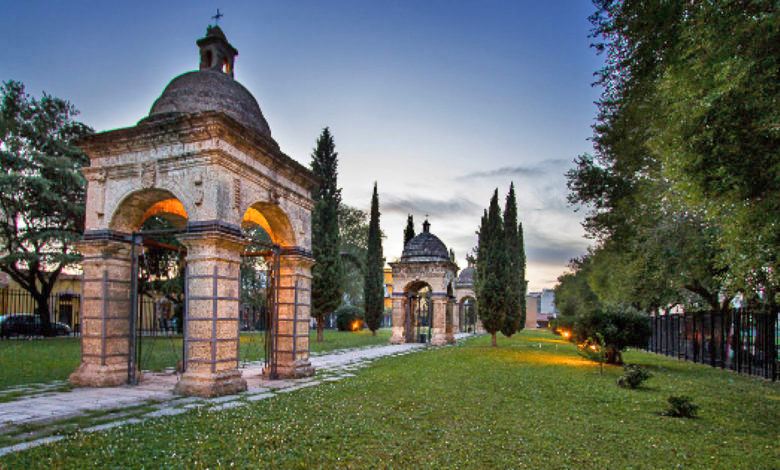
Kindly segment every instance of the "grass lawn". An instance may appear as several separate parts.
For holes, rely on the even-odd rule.
[[[0,341],[0,390],[16,385],[49,382],[55,380],[65,380],[68,376],[80,363],[80,338],[60,338],[26,340],[16,339]],[[182,348],[181,337],[144,337],[141,347],[141,361],[143,369],[158,371],[166,367],[174,367],[181,360]],[[379,329],[375,337],[367,330],[356,332],[342,332],[331,330],[324,330],[324,342],[316,343],[316,330],[310,333],[310,351],[315,352],[327,352],[335,349],[350,348],[387,343],[390,336],[390,329]],[[264,338],[263,333],[241,333],[240,355],[241,361],[254,361],[264,358],[263,342]]]
[[[641,390],[623,390],[614,384],[622,369],[610,366],[599,376],[598,366],[578,357],[573,346],[545,333],[527,332],[509,339],[499,337],[499,348],[489,347],[490,337],[471,339],[465,345],[382,359],[344,381],[319,385],[230,410],[216,411],[198,410],[99,433],[77,434],[60,442],[0,458],[0,468],[80,468],[98,466],[116,468],[541,468],[747,468],[777,468],[780,463],[780,385],[642,352],[626,352],[625,360],[647,366],[654,375]],[[698,419],[682,419],[660,416],[671,393],[690,395],[701,408]]]

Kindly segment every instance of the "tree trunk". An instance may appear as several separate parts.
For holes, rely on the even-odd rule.
[[[374,336],[375,338],[376,334],[376,330],[372,330],[372,336]]]
[[[608,364],[621,365],[623,364],[621,352],[617,350],[610,348],[606,348],[606,358],[605,362]]]
[[[36,309],[41,323],[41,335],[48,337],[55,336],[56,333],[51,323],[50,314],[47,296],[40,295],[42,296],[35,295],[34,299],[37,305]]]
[[[323,342],[323,333],[324,323],[325,319],[321,317],[317,317],[317,342]]]
[[[497,347],[497,340],[496,336],[497,336],[496,332],[492,332],[494,333],[491,333],[492,337],[492,345],[493,347]]]

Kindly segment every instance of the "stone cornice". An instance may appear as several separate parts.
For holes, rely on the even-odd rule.
[[[450,261],[438,261],[416,262],[405,262],[399,261],[397,262],[392,262],[388,263],[393,269],[400,268],[414,268],[423,269],[433,267],[442,267],[446,269],[449,269],[455,272],[457,271],[457,265],[456,265]]]
[[[239,149],[270,169],[310,191],[318,183],[317,178],[311,171],[281,151],[277,143],[253,130],[245,127],[221,112],[209,111],[190,115],[180,115],[172,114],[143,120],[136,126],[108,131],[88,136],[77,141],[77,145],[89,156],[90,160],[96,160],[120,153],[153,150],[165,145],[179,145],[209,140],[217,138],[225,141]]]

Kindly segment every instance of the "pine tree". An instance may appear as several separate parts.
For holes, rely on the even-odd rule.
[[[0,89],[0,207],[0,269],[16,282],[33,297],[44,335],[53,335],[48,300],[59,274],[68,266],[72,266],[80,260],[80,256],[73,248],[73,243],[80,239],[84,229],[86,190],[87,184],[79,169],[88,166],[88,157],[74,144],[75,140],[92,132],[90,128],[72,118],[79,113],[70,103],[44,93],[40,100],[30,97],[20,82],[8,81]]]
[[[415,237],[415,231],[414,227],[413,216],[409,213],[407,220],[407,225],[404,232],[404,248],[411,239]]]
[[[326,318],[337,309],[341,302],[343,289],[342,282],[342,272],[339,251],[339,235],[338,210],[341,200],[341,191],[337,185],[337,154],[330,130],[326,126],[317,141],[317,145],[312,154],[311,166],[314,173],[320,180],[320,185],[313,190],[314,209],[312,215],[312,248],[315,264],[312,269],[312,316],[317,320],[317,342],[323,341],[322,332]]]
[[[496,188],[489,207],[483,216],[481,225],[478,235],[476,290],[478,309],[478,314],[486,331],[492,335],[492,345],[496,346],[496,334],[503,326],[506,314],[506,303],[504,273],[507,263],[506,253],[504,246],[503,224],[501,214],[501,210],[498,204],[498,192]]]
[[[520,328],[520,299],[521,289],[520,284],[521,276],[520,267],[521,263],[519,241],[517,229],[517,206],[513,182],[511,184],[506,199],[503,223],[503,230],[504,246],[507,256],[507,264],[503,277],[506,312],[505,320],[501,330],[505,336],[510,337]]]
[[[368,236],[368,248],[366,260],[366,272],[364,289],[365,315],[366,324],[374,336],[381,323],[384,310],[384,275],[383,270],[384,262],[381,237],[379,205],[377,187],[375,182],[372,200]]]

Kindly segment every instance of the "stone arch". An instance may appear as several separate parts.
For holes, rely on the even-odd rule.
[[[169,232],[186,248],[186,289],[183,373],[175,391],[188,395],[215,396],[244,390],[247,386],[238,369],[240,268],[249,240],[241,233],[247,211],[252,214],[246,224],[262,225],[276,244],[273,250],[278,276],[274,281],[278,319],[271,354],[267,359],[277,377],[301,377],[315,373],[309,361],[308,324],[310,315],[311,243],[311,192],[318,181],[308,168],[284,154],[273,138],[255,98],[233,78],[235,50],[219,27],[209,27],[206,36],[197,41],[201,54],[200,71],[185,73],[173,79],[153,105],[150,113],[135,126],[93,134],[76,142],[91,161],[82,171],[88,185],[84,237],[77,247],[83,256],[84,290],[81,366],[69,377],[74,385],[107,386],[136,381],[133,358],[135,333],[132,329],[133,278],[138,240],[130,237],[149,216],[163,216],[180,229]],[[226,73],[214,73],[213,66],[219,68],[227,57]]]
[[[476,314],[476,298],[470,293],[466,293],[465,295],[461,295],[457,303],[458,316],[460,324],[459,328],[461,332],[473,332],[476,328],[476,324],[478,320]]]
[[[121,197],[112,212],[108,228],[116,232],[129,233],[138,229],[146,219],[153,215],[160,215],[169,220],[175,227],[184,228],[193,211],[186,208],[183,200],[167,189],[156,188],[136,189],[129,191]]]
[[[292,247],[297,245],[296,241],[295,232],[290,221],[290,218],[278,205],[266,202],[256,202],[248,206],[243,215],[241,223],[242,229],[252,225],[257,225],[263,228],[271,238],[272,242],[283,247]]]
[[[430,283],[419,279],[415,279],[404,286],[403,292],[404,296],[402,325],[402,336],[406,342],[425,342],[430,341],[430,336],[433,319],[433,297],[434,290]],[[426,339],[424,341],[418,337],[421,333]]]

